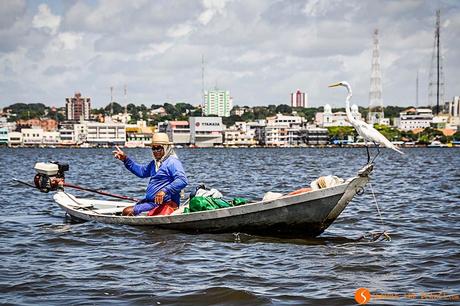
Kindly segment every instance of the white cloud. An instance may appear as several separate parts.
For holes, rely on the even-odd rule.
[[[265,62],[269,61],[277,57],[277,54],[270,53],[268,52],[263,52],[250,50],[244,53],[236,59],[237,62],[241,62],[247,64],[251,64]]]
[[[61,17],[56,15],[53,15],[48,5],[44,4],[40,4],[38,8],[38,12],[33,18],[33,19],[32,23],[35,28],[43,28],[47,30],[52,34],[56,34],[57,31],[61,22]]]
[[[176,38],[182,37],[188,35],[193,29],[191,25],[187,24],[180,24],[176,26],[174,26],[168,30],[167,34],[169,37]]]
[[[212,20],[215,15],[219,14],[223,15],[225,7],[228,1],[229,0],[203,0],[203,6],[205,7],[205,11],[201,13],[199,17],[198,16],[198,20],[201,24],[206,25]]]
[[[460,43],[457,38],[460,21],[460,2],[433,2],[429,0],[411,1],[375,1],[342,0],[320,1],[237,0],[233,1],[145,0],[108,0],[67,2],[63,5],[45,4],[12,0],[0,2],[0,89],[2,94],[1,107],[20,100],[27,102],[39,101],[62,106],[65,97],[77,90],[92,97],[95,106],[100,107],[108,101],[108,87],[128,85],[128,95],[133,103],[149,105],[175,99],[194,104],[201,99],[201,55],[205,56],[205,87],[217,85],[231,91],[236,105],[262,105],[287,103],[290,92],[298,87],[309,92],[309,104],[316,106],[328,104],[339,106],[343,104],[342,95],[336,91],[327,91],[327,85],[335,81],[346,80],[351,82],[355,93],[353,102],[363,106],[367,104],[371,71],[372,33],[374,28],[380,28],[380,48],[384,104],[411,103],[416,71],[420,71],[420,97],[424,97],[430,63],[437,5],[441,7],[442,39],[446,85],[446,97],[460,94],[460,84],[456,81],[460,63]]]
[[[313,0],[309,0],[305,5],[303,12],[308,16],[316,17],[319,16],[325,15],[329,7],[333,6],[333,2],[329,1]]]
[[[215,11],[211,10],[205,10],[198,18],[199,22],[204,25],[207,25],[211,20],[215,14]]]
[[[161,43],[159,44],[149,44],[148,48],[137,53],[136,58],[137,60],[144,61],[149,59],[157,55],[164,53],[169,49],[172,47],[172,43]]]
[[[52,41],[51,41],[49,49],[50,51],[55,52],[66,50],[68,51],[70,50],[74,50],[81,43],[83,39],[83,35],[81,33],[63,32],[64,33],[59,33],[56,38]]]

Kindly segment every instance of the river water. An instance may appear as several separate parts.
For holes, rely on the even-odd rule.
[[[372,185],[382,216],[380,220],[370,188],[361,196],[355,198],[331,227],[316,239],[283,239],[230,233],[190,235],[178,232],[90,222],[75,224],[70,222],[52,200],[52,196],[10,182],[15,177],[32,181],[34,162],[54,160],[70,163],[67,182],[133,196],[142,196],[147,181],[133,176],[111,155],[111,149],[16,149],[0,148],[0,182],[2,190],[0,200],[3,215],[0,228],[0,304],[77,305],[97,304],[182,305],[278,305],[282,304],[353,305],[355,291],[362,286],[374,294],[414,294],[411,298],[373,299],[370,304],[445,305],[459,304],[460,300],[438,299],[441,295],[460,294],[460,150],[453,148],[405,149],[405,156],[386,150],[378,157],[372,179]],[[287,192],[306,186],[318,176],[332,174],[346,178],[354,175],[366,161],[365,149],[315,148],[286,149],[177,149],[189,179],[188,191],[200,183],[219,189],[226,197],[240,196],[250,199],[260,199],[266,191]],[[358,236],[385,228],[390,232],[392,241],[354,241]],[[147,163],[151,157],[149,149],[129,149],[128,154],[138,161]],[[79,196],[96,197],[92,194],[71,191]]]

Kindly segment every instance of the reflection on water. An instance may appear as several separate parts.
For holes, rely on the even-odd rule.
[[[216,304],[311,304],[336,305],[353,304],[355,289],[366,286],[372,292],[401,293],[439,291],[458,293],[460,286],[459,270],[460,196],[460,151],[456,149],[405,149],[404,157],[386,150],[379,156],[373,176],[373,187],[380,207],[385,228],[389,230],[392,241],[355,240],[366,233],[379,231],[383,228],[370,192],[355,198],[335,223],[320,237],[313,239],[286,239],[254,236],[241,233],[191,235],[173,231],[101,224],[92,222],[70,223],[52,200],[51,194],[38,193],[9,182],[12,176],[29,179],[34,175],[33,166],[36,161],[58,160],[71,164],[66,180],[72,183],[132,196],[142,196],[147,182],[132,175],[117,161],[112,158],[109,149],[4,149],[0,150],[0,183],[2,187],[1,202],[4,215],[0,227],[1,256],[0,289],[2,303],[81,304]],[[319,176],[331,174],[346,178],[352,176],[366,161],[365,149],[294,149],[178,149],[190,182],[188,191],[201,183],[219,189],[225,196],[260,200],[266,191],[287,192],[303,187]],[[150,150],[132,149],[127,151],[136,161],[149,162]],[[416,304],[438,305],[440,301],[418,300]],[[93,194],[71,191],[77,195],[92,198]],[[405,304],[413,304],[414,300],[404,300]]]

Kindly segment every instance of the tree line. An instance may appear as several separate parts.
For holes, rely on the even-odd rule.
[[[131,117],[130,123],[135,123],[141,119],[147,121],[149,125],[154,126],[163,121],[182,120],[187,121],[190,116],[202,116],[202,109],[187,103],[181,102],[174,104],[169,103],[159,104],[153,104],[149,107],[143,104],[137,105],[130,103],[126,106],[127,110]],[[241,115],[232,114],[228,117],[222,117],[223,122],[227,127],[231,126],[240,121],[249,122],[273,116],[279,113],[286,115],[296,115],[304,118],[309,122],[313,122],[315,118],[316,113],[325,111],[323,107],[310,107],[306,108],[298,107],[294,107],[284,104],[279,105],[257,106],[252,107],[242,106],[244,107],[234,106],[231,113],[238,109],[242,109],[246,111]],[[41,103],[16,103],[4,108],[3,112],[10,112],[14,115],[8,120],[13,121],[22,119],[24,120],[36,118],[50,118],[59,121],[64,121],[65,106],[57,109],[49,107]],[[390,140],[396,140],[417,141],[420,143],[428,143],[433,139],[437,139],[443,142],[447,142],[453,139],[460,139],[460,135],[458,131],[453,137],[444,136],[438,129],[427,128],[421,134],[415,134],[411,131],[405,132],[392,127],[380,125],[376,125],[377,129]],[[357,137],[356,131],[351,127],[328,127],[330,139],[345,140],[348,136]],[[107,104],[105,107],[91,109],[91,113],[105,115],[125,113],[125,108],[117,102]],[[384,108],[385,117],[390,118],[398,118],[400,113],[410,107],[388,106]],[[359,107],[359,111],[365,119],[368,113],[368,108]],[[151,114],[151,110],[156,110],[162,107],[166,112],[162,114]],[[345,108],[333,108],[332,112],[345,112]]]
[[[291,115],[295,112],[296,115],[306,118],[309,121],[313,121],[316,113],[324,111],[324,107],[310,107],[308,108],[294,107],[284,104],[279,105],[257,106],[252,107],[242,106],[244,107],[235,106],[233,109],[239,108],[248,110],[241,116],[233,115],[229,117],[224,117],[224,121],[230,123],[230,125],[236,121],[248,121],[262,119],[280,113],[286,115]],[[150,111],[163,107],[166,112],[166,120],[185,120],[192,116],[201,116],[202,110],[188,103],[181,102],[174,104],[169,103],[159,104],[153,104],[149,107],[143,104],[137,105],[130,103],[127,106],[127,110],[134,120],[144,119],[149,120]],[[57,116],[59,121],[65,120],[62,114],[66,108],[52,108],[40,103],[16,103],[3,108],[4,113],[8,111],[16,115],[15,119],[49,118],[53,118]],[[105,107],[91,109],[92,114],[97,114],[110,115],[113,109],[113,114],[123,113],[126,109],[117,102],[107,104]],[[394,118],[400,116],[398,114],[409,107],[387,106],[384,111],[387,118]],[[362,115],[364,119],[367,117],[368,112],[367,108],[359,107],[359,111]],[[345,108],[332,108],[333,112],[341,111],[344,112]]]

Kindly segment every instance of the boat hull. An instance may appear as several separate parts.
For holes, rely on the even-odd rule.
[[[324,198],[313,200],[306,203],[294,204],[287,207],[276,207],[271,209],[243,214],[236,216],[231,216],[172,224],[167,224],[159,226],[162,228],[172,229],[195,233],[205,233],[243,232],[245,233],[261,235],[267,234],[279,236],[304,236],[313,237],[322,233],[326,228],[322,222],[341,197],[344,194],[339,194]]]
[[[133,204],[126,202],[104,201],[97,200],[79,199],[63,191],[56,193],[53,198],[63,210],[73,218],[89,221],[95,221],[110,224],[122,224],[138,226],[147,226],[159,228],[176,230],[194,233],[211,233],[240,232],[265,235],[315,237],[319,235],[332,224],[356,194],[362,190],[369,180],[367,173],[348,180],[343,184],[328,188],[296,195],[286,196],[270,201],[262,201],[223,209],[166,216],[124,216],[102,213],[109,210],[121,212],[123,208]]]

